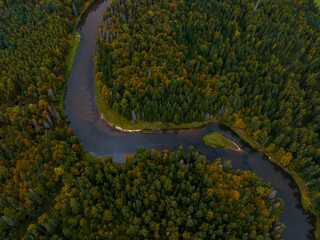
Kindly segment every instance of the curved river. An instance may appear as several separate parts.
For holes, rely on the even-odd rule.
[[[269,162],[263,154],[252,149],[231,131],[224,127],[214,124],[208,125],[202,128],[176,131],[172,130],[166,131],[156,131],[156,134],[129,133],[124,133],[114,129],[98,118],[99,114],[96,103],[94,91],[94,64],[93,59],[96,48],[96,41],[98,30],[98,26],[102,19],[103,14],[109,5],[109,1],[99,0],[88,9],[79,23],[78,30],[82,38],[77,52],[75,62],[68,83],[68,89],[65,101],[65,107],[64,111],[68,116],[70,123],[69,127],[72,128],[89,153],[97,157],[109,155],[117,162],[124,162],[124,155],[128,153],[133,153],[139,148],[154,148],[158,150],[169,149],[177,149],[180,145],[186,148],[191,145],[198,149],[209,159],[213,159],[220,157],[225,160],[231,160],[233,168],[253,171],[267,182],[271,182],[273,186],[277,191],[277,196],[282,198],[285,204],[284,211],[280,217],[280,221],[286,225],[283,235],[284,239],[291,240],[295,240],[314,239],[314,218],[302,209],[300,202],[300,195],[297,186],[289,176],[277,166]],[[205,147],[202,142],[202,137],[206,134],[213,131],[216,131],[233,140],[243,150],[239,151],[233,151],[220,148],[216,149]]]

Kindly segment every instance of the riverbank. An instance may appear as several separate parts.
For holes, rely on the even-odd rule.
[[[64,95],[65,91],[66,93],[68,80],[74,64],[78,47],[80,43],[81,39],[81,37],[78,31],[77,32],[78,23],[82,16],[95,0],[87,0],[83,5],[78,11],[79,11],[78,17],[76,17],[74,21],[75,23],[72,31],[69,35],[71,46],[68,53],[65,58],[65,62],[64,79],[65,80],[62,86],[61,90],[62,94],[58,97],[59,107],[63,110]]]
[[[258,143],[250,137],[246,136],[243,130],[236,128],[231,124],[223,122],[216,117],[204,122],[187,123],[179,125],[172,124],[164,125],[160,122],[151,123],[139,120],[135,125],[132,125],[131,122],[113,111],[110,107],[106,105],[98,92],[99,88],[95,88],[95,92],[97,101],[98,108],[106,123],[110,124],[112,126],[117,126],[117,129],[125,132],[132,131],[138,131],[142,129],[161,130],[183,129],[194,128],[199,128],[211,123],[216,123],[225,125],[231,129],[235,133],[244,141],[247,143],[253,148],[263,153],[268,157],[269,161],[281,167],[293,178],[297,185],[301,194],[301,202],[304,209],[312,213],[317,219],[316,223],[315,238],[316,240],[320,240],[320,218],[318,213],[317,213],[308,196],[308,190],[303,179],[293,170],[287,169],[279,165],[279,161],[274,157],[274,154],[267,152],[265,147]]]
[[[267,152],[265,147],[258,143],[250,137],[246,136],[243,130],[236,128],[230,124],[226,124],[232,131],[238,135],[241,139],[247,143],[253,148],[259,151],[264,153],[268,158],[269,161],[279,166],[285,171],[293,178],[299,189],[301,196],[301,202],[304,209],[310,212],[315,216],[317,220],[316,221],[315,238],[316,240],[320,240],[320,222],[319,213],[317,213],[310,200],[308,196],[308,190],[304,181],[294,170],[292,170],[285,168],[280,165],[278,160],[275,158],[273,153]]]
[[[299,189],[301,196],[301,202],[304,209],[312,213],[316,218],[315,238],[316,240],[320,240],[320,213],[317,212],[311,202],[308,196],[308,189],[307,189],[305,181],[293,170],[285,168],[280,165],[278,160],[275,157],[273,153],[267,152],[265,147],[258,143],[253,139],[250,137],[246,136],[243,130],[236,128],[233,125],[229,124],[225,124],[244,141],[250,145],[253,148],[259,151],[264,153],[268,158],[269,161],[279,166],[285,171],[293,178]]]
[[[99,115],[100,119],[105,121],[109,125],[115,128],[120,131],[125,132],[137,132],[141,131],[145,129],[154,130],[173,130],[184,129],[199,128],[211,123],[218,123],[216,119],[214,118],[208,120],[203,122],[198,122],[184,123],[177,125],[172,123],[164,124],[161,122],[149,122],[141,120],[136,120],[135,124],[125,118],[119,114],[113,111],[105,102],[100,93],[100,88],[98,87],[97,80],[95,80],[95,93]]]

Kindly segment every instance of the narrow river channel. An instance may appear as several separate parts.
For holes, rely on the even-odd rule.
[[[98,157],[107,155],[112,156],[115,162],[124,162],[124,156],[128,153],[133,153],[139,148],[154,148],[158,150],[169,149],[177,149],[180,145],[186,148],[191,145],[198,149],[211,160],[220,157],[225,160],[231,160],[234,169],[248,170],[253,171],[266,182],[270,182],[277,191],[277,196],[282,198],[285,204],[284,211],[280,217],[280,221],[286,225],[283,235],[284,239],[289,240],[295,240],[314,239],[314,227],[315,221],[313,217],[302,209],[300,202],[300,195],[297,186],[287,173],[282,170],[277,166],[269,162],[263,154],[252,149],[231,131],[227,128],[214,124],[208,125],[202,128],[176,131],[171,130],[167,131],[158,131],[154,134],[130,133],[124,133],[112,128],[99,119],[99,112],[97,108],[94,91],[94,64],[93,60],[96,49],[96,41],[98,30],[98,26],[102,19],[103,14],[109,5],[109,1],[98,0],[87,11],[79,23],[78,30],[81,36],[81,41],[77,52],[75,62],[68,83],[68,89],[64,103],[65,107],[64,111],[68,116],[70,123],[69,127],[74,130],[76,137],[77,135],[87,151],[94,156]],[[216,149],[205,147],[202,142],[202,136],[213,131],[218,132],[235,142],[242,150],[238,151],[227,150],[222,148]]]

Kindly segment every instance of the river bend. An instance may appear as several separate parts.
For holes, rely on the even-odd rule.
[[[158,131],[154,134],[130,133],[124,133],[112,128],[99,118],[99,112],[97,108],[94,90],[94,64],[93,60],[96,49],[96,41],[98,30],[98,26],[102,19],[104,12],[109,5],[109,1],[98,0],[88,9],[79,23],[78,30],[81,36],[81,41],[78,48],[74,65],[69,78],[67,89],[68,89],[64,103],[65,107],[64,111],[67,115],[70,122],[69,127],[74,130],[75,134],[83,144],[85,149],[94,156],[98,157],[107,155],[112,156],[115,162],[124,162],[124,156],[128,153],[134,153],[139,148],[154,148],[158,150],[169,149],[177,149],[180,145],[186,148],[191,145],[198,149],[211,160],[220,157],[224,160],[231,160],[233,168],[237,169],[254,171],[258,176],[271,183],[277,192],[277,196],[282,198],[285,204],[284,211],[280,217],[280,221],[286,225],[283,235],[284,239],[289,240],[295,240],[314,239],[314,218],[303,210],[300,201],[300,195],[297,186],[288,174],[275,165],[269,162],[263,154],[252,149],[231,131],[224,127],[214,124],[208,125],[202,128],[176,131],[172,130],[166,131]],[[205,134],[216,131],[227,137],[236,143],[243,150],[239,151],[226,150],[221,148],[215,149],[206,147],[202,142],[202,138]]]

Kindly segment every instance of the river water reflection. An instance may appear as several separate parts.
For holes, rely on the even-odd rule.
[[[154,148],[158,150],[169,149],[177,149],[180,145],[186,148],[191,145],[198,149],[211,160],[220,157],[225,160],[231,160],[233,168],[237,169],[253,171],[266,182],[270,182],[277,191],[277,196],[282,198],[285,204],[284,211],[280,217],[280,221],[286,225],[283,235],[284,239],[291,240],[295,240],[314,239],[314,218],[303,210],[300,203],[300,196],[297,186],[291,178],[277,166],[269,162],[263,154],[252,149],[231,131],[224,127],[215,124],[211,124],[201,128],[195,129],[174,131],[170,130],[165,132],[157,130],[155,134],[129,133],[123,133],[110,127],[101,120],[100,121],[94,93],[94,64],[93,59],[96,48],[96,39],[98,31],[98,26],[100,23],[104,12],[109,5],[109,1],[104,1],[100,0],[90,7],[83,17],[79,24],[78,30],[82,38],[77,53],[74,66],[70,75],[68,83],[68,89],[65,100],[65,107],[64,111],[68,116],[70,123],[69,127],[74,130],[76,136],[78,136],[87,151],[96,157],[110,155],[117,162],[124,162],[124,155],[128,153],[134,153],[139,148]],[[226,150],[221,148],[217,149],[208,148],[202,144],[202,137],[206,134],[212,132],[216,131],[233,140],[243,150],[239,151]]]

